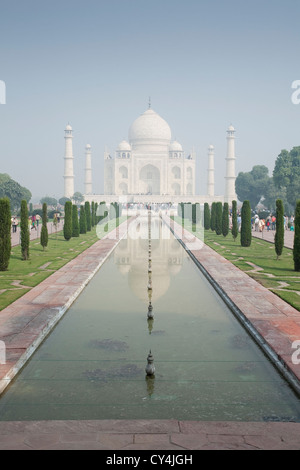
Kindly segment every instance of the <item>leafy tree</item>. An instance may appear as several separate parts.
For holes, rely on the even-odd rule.
[[[73,204],[72,207],[72,237],[79,237],[80,235],[79,223],[78,216],[78,209],[76,204]]]
[[[58,201],[61,206],[64,206],[67,201],[71,201],[70,199],[66,197],[63,197],[58,200]]]
[[[0,271],[6,271],[8,268],[11,252],[11,219],[10,202],[8,198],[2,198],[0,201]]]
[[[216,227],[216,202],[213,202],[211,208],[211,220],[210,222],[211,226],[211,230],[214,231],[215,231]]]
[[[80,217],[79,222],[80,230],[80,234],[85,234],[87,232],[86,221],[85,209],[83,205],[81,205],[80,208]]]
[[[91,231],[91,210],[89,201],[86,201],[85,204],[85,209],[86,221],[86,225],[87,231]]]
[[[251,244],[252,235],[251,226],[251,208],[250,203],[247,199],[242,205],[241,216],[241,246],[245,247],[249,247]]]
[[[72,198],[75,203],[77,204],[81,204],[84,200],[84,196],[79,192],[75,192]]]
[[[239,200],[242,201],[249,200],[251,206],[253,211],[261,199],[261,198],[265,196],[271,178],[268,175],[268,168],[263,165],[257,165],[252,167],[252,171],[246,173],[240,172],[237,177],[235,186],[237,195]]]
[[[11,178],[8,174],[0,174],[0,198],[4,198],[7,197],[10,201],[10,206],[12,210],[16,210],[20,208],[20,202],[24,199],[28,203],[32,197],[31,193],[27,188],[23,187],[18,183]]]
[[[28,260],[29,258],[29,246],[30,240],[29,229],[28,212],[27,201],[22,199],[21,204],[21,212],[20,225],[21,245],[21,249],[22,259],[24,260]]]
[[[41,231],[40,242],[43,248],[44,251],[45,249],[45,248],[48,244],[48,238],[47,219],[48,221],[47,212],[47,205],[44,201],[43,205],[42,222],[42,227]]]
[[[293,253],[294,267],[295,271],[300,271],[300,200],[298,200],[296,204],[295,217],[295,222],[294,220],[295,227],[294,240]]]
[[[209,230],[210,228],[210,210],[209,205],[208,203],[204,203],[204,226],[205,230]]]
[[[223,206],[222,219],[222,233],[225,238],[228,235],[229,231],[229,207],[228,203],[225,202]]]
[[[71,239],[72,235],[72,203],[71,201],[67,201],[65,204],[64,209],[65,214],[64,223],[64,227],[63,229],[64,233],[64,237],[67,241]]]
[[[281,255],[283,250],[284,242],[284,209],[282,200],[278,199],[276,202],[276,222],[275,243],[275,249],[277,256],[277,260]]]
[[[215,230],[217,235],[220,235],[222,232],[222,214],[223,212],[222,208],[222,204],[221,202],[217,202],[216,205],[216,219]]]
[[[232,227],[231,231],[234,241],[235,241],[238,235],[238,231],[237,212],[237,201],[233,200],[235,201],[232,201]]]
[[[44,197],[40,199],[40,203],[42,204],[46,203],[48,207],[49,206],[56,206],[57,204],[57,200],[55,198],[47,196]]]
[[[274,169],[273,174],[274,183],[277,189],[281,189],[285,188],[286,192],[287,202],[295,207],[297,199],[300,197],[300,146],[293,148],[290,152],[286,150],[282,150],[278,156],[276,160]]]

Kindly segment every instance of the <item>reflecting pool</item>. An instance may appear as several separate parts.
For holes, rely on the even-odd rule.
[[[59,323],[0,398],[0,420],[97,419],[160,419],[266,421],[300,421],[300,402],[298,398],[212,288],[179,243],[157,217],[151,218],[151,264],[152,292],[148,291],[149,271],[149,243],[146,217],[139,218],[128,237],[120,241],[117,247]],[[146,376],[147,357],[150,349],[154,358],[155,376]],[[152,301],[154,319],[147,319],[149,295]]]

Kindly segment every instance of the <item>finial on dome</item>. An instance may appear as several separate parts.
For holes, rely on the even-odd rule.
[[[148,109],[151,109],[151,98],[149,95]]]

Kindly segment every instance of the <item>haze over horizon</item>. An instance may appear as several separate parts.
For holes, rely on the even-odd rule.
[[[197,194],[206,194],[207,148],[212,143],[215,148],[215,194],[223,194],[225,186],[226,130],[231,123],[236,128],[236,172],[252,170],[253,165],[266,165],[272,175],[276,158],[281,150],[300,145],[300,106],[292,103],[292,83],[300,78],[300,72],[297,59],[300,39],[298,23],[300,4],[297,0],[255,0],[249,2],[214,0],[154,0],[150,3],[140,0],[85,0],[54,0],[50,3],[33,0],[0,1],[1,20],[0,43],[0,79],[6,84],[6,104],[0,105],[0,149],[1,173],[6,173],[32,192],[33,201],[46,195],[62,198],[64,189],[64,130],[68,121],[74,129],[73,149],[74,153],[75,191],[84,192],[85,147],[88,142],[92,147],[93,193],[103,193],[103,154],[106,146],[113,155],[120,141],[128,138],[128,130],[132,122],[147,109],[150,95],[153,109],[171,125],[172,137],[181,143],[187,156],[194,147],[197,157]]]

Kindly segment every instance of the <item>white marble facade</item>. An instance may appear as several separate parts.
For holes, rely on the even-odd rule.
[[[108,151],[104,155],[104,194],[122,196],[128,195],[177,196],[195,196],[195,159],[193,153],[186,156],[180,143],[172,139],[170,127],[165,120],[149,107],[146,111],[135,120],[129,130],[128,141],[122,140],[112,157]]]

